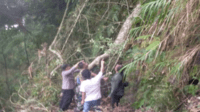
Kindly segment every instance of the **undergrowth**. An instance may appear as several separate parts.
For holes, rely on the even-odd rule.
[[[137,109],[145,107],[148,107],[156,111],[167,111],[176,110],[183,99],[187,97],[188,93],[194,95],[198,88],[197,86],[190,85],[186,86],[190,78],[193,78],[193,76],[199,77],[199,71],[193,71],[194,67],[199,68],[194,66],[197,64],[195,60],[199,50],[198,41],[194,41],[199,29],[194,22],[199,23],[198,16],[195,14],[199,14],[198,7],[199,1],[197,0],[194,1],[190,0],[186,1],[178,0],[151,0],[149,1],[143,1],[142,9],[139,17],[137,17],[133,20],[134,24],[130,32],[131,36],[132,48],[128,50],[124,56],[124,57],[128,58],[124,60],[131,60],[133,61],[125,66],[125,73],[129,78],[134,76],[138,82],[137,91],[133,91],[135,101],[132,106]],[[192,28],[194,30],[189,30]]]

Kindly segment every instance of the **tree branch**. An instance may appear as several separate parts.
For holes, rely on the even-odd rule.
[[[140,5],[139,3],[136,7],[126,20],[122,26],[122,28],[121,28],[117,37],[115,41],[114,42],[114,46],[116,46],[124,43],[127,38],[128,38],[129,32],[131,28],[132,24],[132,20],[133,18],[138,16],[141,8],[140,9]],[[111,48],[107,50],[109,51],[101,55],[96,58],[89,64],[88,68],[91,69],[96,65],[98,65],[100,60],[106,58],[108,58],[110,55],[110,51],[117,49],[115,47],[111,47]]]
[[[67,38],[66,39],[61,51],[61,55],[62,54],[66,45],[68,40],[72,33],[75,27],[80,16],[82,12],[88,1],[89,0],[86,0],[81,9],[80,10],[79,14],[78,15],[72,28]]]
[[[63,59],[60,53],[53,49],[52,50],[52,46],[56,43],[58,37],[63,25],[66,15],[68,8],[69,4],[68,2],[63,16],[63,17],[60,25],[56,35],[53,41],[49,47],[49,50],[53,53],[57,55],[61,61],[61,63],[63,63]]]

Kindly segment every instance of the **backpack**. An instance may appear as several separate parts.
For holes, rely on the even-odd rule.
[[[123,79],[125,79],[123,73],[119,73],[122,75],[122,79],[118,85],[118,87],[115,92],[116,92],[116,95],[121,96],[125,95],[124,94],[124,87],[126,87],[130,84]]]

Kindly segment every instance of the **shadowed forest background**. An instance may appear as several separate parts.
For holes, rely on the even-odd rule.
[[[200,93],[200,85],[193,82],[200,79],[200,21],[200,0],[0,0],[0,95],[0,112],[20,112],[25,111],[29,112],[48,111],[57,111],[59,106],[62,79],[60,65],[67,63],[72,65],[81,60],[85,60],[89,64],[89,68],[94,72],[98,72],[100,59],[106,58],[107,73],[111,71],[114,75],[114,66],[118,63],[123,63],[125,71],[126,79],[130,85],[126,88],[125,95],[120,102],[121,106],[119,110],[125,112],[126,108],[138,112],[150,111],[153,112],[164,112],[173,111],[190,112],[200,111],[200,97],[198,97]]]

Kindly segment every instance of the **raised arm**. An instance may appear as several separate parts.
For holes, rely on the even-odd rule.
[[[97,81],[101,81],[100,80],[102,77],[103,76],[104,64],[105,63],[103,59],[101,62],[100,72],[99,70],[99,72],[93,79],[93,80]]]
[[[97,74],[91,71],[91,76],[93,76],[93,77],[97,75]]]
[[[103,60],[101,60],[101,65],[100,72],[102,72],[103,74],[104,70],[104,65],[105,61]]]
[[[72,72],[76,72],[75,71],[78,67],[78,63],[80,62],[77,63],[70,69],[66,71],[64,71],[63,70],[62,75],[66,76],[72,73]]]
[[[76,73],[80,72],[80,69],[77,69],[73,72]]]

